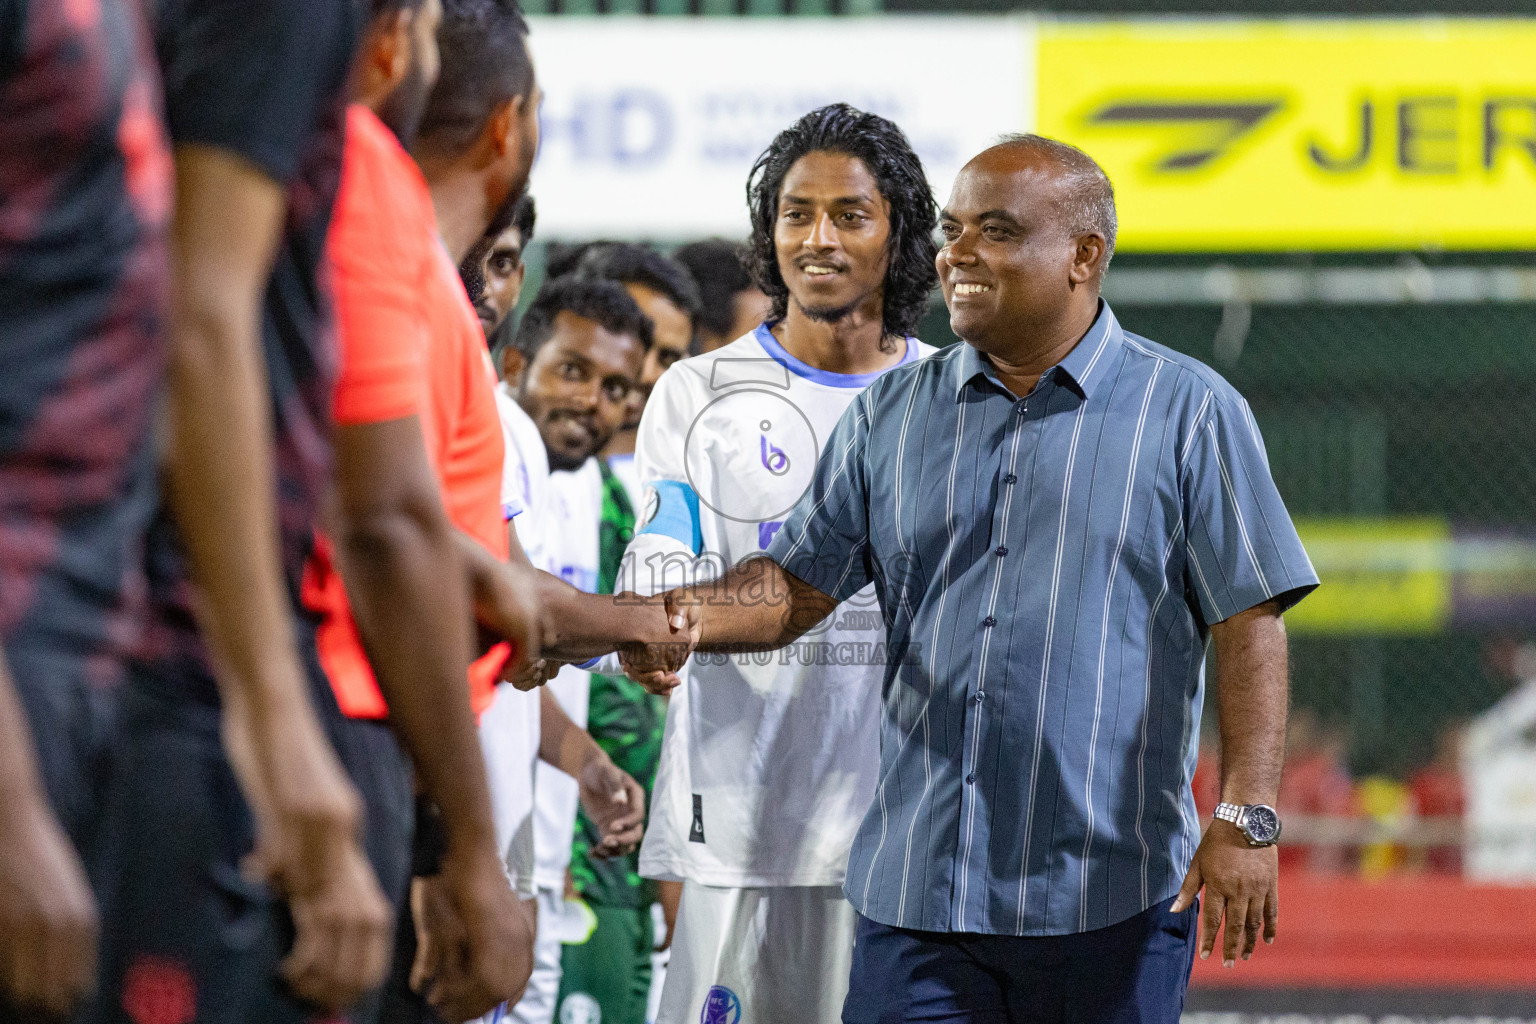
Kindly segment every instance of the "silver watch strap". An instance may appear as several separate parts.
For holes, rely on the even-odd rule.
[[[1214,817],[1237,824],[1242,816],[1244,810],[1244,806],[1222,802],[1215,807]]]

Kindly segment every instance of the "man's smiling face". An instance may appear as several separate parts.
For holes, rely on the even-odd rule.
[[[878,319],[889,260],[888,251],[891,230],[889,202],[880,194],[876,180],[860,159],[842,153],[817,151],[798,159],[785,176],[780,190],[774,236],[779,271],[794,303],[813,319],[833,322],[861,307],[871,306]]]
[[[935,261],[954,333],[981,350],[999,356],[1008,349],[1008,337],[1057,320],[1072,296],[1071,277],[1079,246],[1063,216],[1059,167],[1046,157],[1025,151],[999,147],[979,155],[960,171],[939,222],[944,241]]]

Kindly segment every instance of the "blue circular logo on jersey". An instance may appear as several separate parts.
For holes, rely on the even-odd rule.
[[[715,985],[710,988],[704,1001],[700,1024],[740,1024],[741,1016],[741,1001],[732,990],[723,986]]]

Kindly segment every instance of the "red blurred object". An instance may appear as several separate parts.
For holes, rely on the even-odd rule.
[[[1191,985],[1203,988],[1274,988],[1519,989],[1536,987],[1536,887],[1481,886],[1438,875],[1396,876],[1373,883],[1348,876],[1286,872],[1281,877],[1279,934],[1273,946],[1259,945],[1251,960],[1225,970],[1220,963],[1220,945],[1210,960],[1195,962]]]

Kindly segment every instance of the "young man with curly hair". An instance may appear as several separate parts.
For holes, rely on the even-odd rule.
[[[637,535],[629,545],[618,589],[647,594],[712,575],[766,548],[808,483],[825,439],[850,403],[887,370],[916,361],[933,350],[912,336],[935,282],[935,206],[922,166],[900,129],[884,119],[839,103],[813,111],[780,134],[757,161],[748,184],[753,232],[748,263],[772,306],[767,322],[718,350],[676,363],[657,382],[638,433],[637,464],[646,489]],[[885,637],[871,586],[847,600],[821,631],[787,653],[697,659],[672,697],[640,874],[684,883],[658,1022],[713,1020],[829,1022],[837,1020],[847,989],[856,916],[840,891],[855,829],[874,795],[879,759],[877,735]]]

